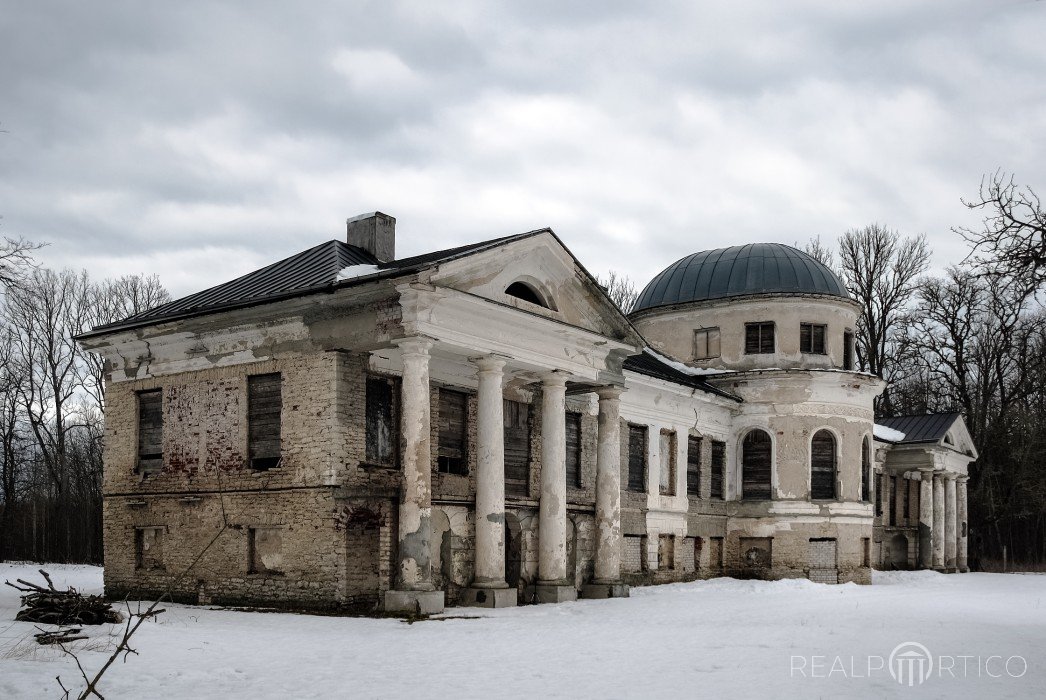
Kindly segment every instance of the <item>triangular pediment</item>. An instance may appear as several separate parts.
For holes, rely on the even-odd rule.
[[[571,325],[611,338],[641,344],[642,340],[632,325],[591,276],[551,230],[546,229],[529,235],[511,238],[502,243],[438,265],[428,273],[426,281],[434,286],[448,288],[481,297],[502,305]]]

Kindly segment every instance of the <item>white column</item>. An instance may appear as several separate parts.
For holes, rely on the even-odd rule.
[[[893,491],[891,487],[892,483],[891,475],[887,472],[883,471],[880,481],[881,491],[881,522],[883,527],[888,527],[892,525],[891,518],[891,514],[893,506]]]
[[[958,529],[956,565],[960,572],[968,572],[968,513],[967,488],[968,476],[959,476],[957,482],[957,525]]]
[[[945,472],[945,524],[944,547],[945,568],[953,572],[956,567],[957,537],[956,483],[956,475],[951,472]]]
[[[901,527],[909,525],[904,516],[904,508],[908,493],[906,474],[902,472],[895,475],[894,484],[894,494],[893,503],[896,525]]]
[[[539,548],[537,597],[539,602],[557,602],[577,598],[573,580],[567,578],[566,561],[566,480],[565,404],[566,374],[557,371],[544,375],[542,383],[542,409],[541,488],[539,512]]]
[[[433,342],[426,338],[407,338],[396,342],[402,352],[401,432],[403,445],[402,466],[403,478],[398,524],[398,566],[396,587],[385,594],[386,611],[433,613],[443,611],[444,597],[443,591],[435,591],[431,579],[431,461],[430,428],[429,352]]]
[[[619,583],[621,562],[620,485],[620,397],[622,390],[617,387],[605,387],[597,391],[599,397],[596,494],[596,516],[597,534],[595,572],[595,583]]]
[[[919,504],[919,568],[930,569],[933,565],[932,549],[933,509],[933,471],[928,469],[919,471],[921,476]]]
[[[505,573],[505,536],[504,531],[505,509],[503,389],[503,368],[506,361],[493,357],[485,357],[474,361],[478,367],[477,461],[475,537],[475,568],[474,587],[506,588]]]
[[[475,515],[475,565],[473,584],[462,593],[461,604],[485,607],[506,607],[517,605],[517,590],[509,588],[505,578],[505,518],[503,369],[505,360],[494,355],[473,360],[478,368],[476,504]]]
[[[943,472],[934,472],[933,481],[933,569],[944,569],[944,538],[945,530],[944,523],[945,517]]]

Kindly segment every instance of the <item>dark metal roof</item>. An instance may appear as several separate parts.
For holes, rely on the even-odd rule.
[[[744,295],[782,293],[805,294],[823,294],[849,298],[844,285],[831,270],[811,256],[790,246],[774,243],[762,243],[724,248],[696,253],[678,260],[655,277],[641,292],[632,312],[659,306]]]
[[[702,378],[688,374],[677,369],[666,363],[650,352],[643,353],[626,358],[623,364],[623,369],[647,376],[686,386],[729,398],[741,402],[740,397],[712,385]]]
[[[364,250],[337,240],[328,241],[233,280],[176,300],[118,322],[99,326],[77,337],[87,338],[109,332],[139,327],[166,320],[189,317],[321,292],[379,279],[395,277],[481,251],[498,245],[543,233],[550,229],[542,229],[383,263]],[[378,266],[378,270],[373,274],[341,281],[336,278],[343,268],[361,264]]]
[[[916,415],[887,418],[875,418],[877,424],[899,431],[906,435],[898,444],[912,443],[933,442],[939,442],[962,414],[956,412],[923,415]]]

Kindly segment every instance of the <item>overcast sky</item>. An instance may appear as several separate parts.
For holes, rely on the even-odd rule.
[[[96,276],[155,271],[176,296],[215,284],[344,233],[345,218],[377,209],[397,217],[399,256],[550,226],[593,273],[619,269],[642,285],[669,263],[690,252],[746,242],[832,240],[849,228],[879,222],[907,233],[927,233],[939,267],[962,259],[966,248],[949,227],[977,222],[958,199],[975,194],[982,174],[1002,167],[1046,195],[1046,1],[713,2],[555,1],[206,2],[0,0],[0,147],[0,234],[51,243],[40,255],[48,265],[85,267]]]

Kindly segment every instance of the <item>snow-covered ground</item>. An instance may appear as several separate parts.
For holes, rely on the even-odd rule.
[[[140,654],[113,666],[99,689],[106,698],[436,698],[447,697],[574,698],[749,697],[754,698],[879,697],[883,696],[969,698],[1044,697],[1046,688],[1046,576],[987,574],[947,575],[917,572],[876,575],[876,586],[825,586],[803,581],[759,582],[727,579],[635,589],[632,598],[499,610],[451,609],[445,619],[408,623],[392,620],[240,612],[174,605],[156,622],[146,624],[134,642]],[[0,699],[60,697],[55,675],[70,685],[79,677],[71,659],[33,642],[34,625],[13,622],[19,593],[0,584]],[[935,664],[927,680],[910,688],[895,681],[886,668],[891,651],[906,641],[924,645]],[[101,568],[49,565],[57,586],[74,585],[89,593],[101,590]],[[111,628],[86,628],[92,639],[77,643],[84,666],[93,670],[103,662]],[[0,579],[36,577],[33,565],[0,564]]]

